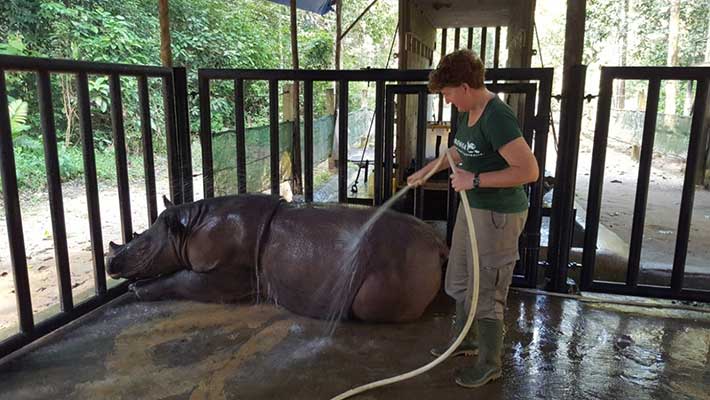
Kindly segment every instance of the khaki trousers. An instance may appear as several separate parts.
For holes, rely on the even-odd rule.
[[[507,299],[508,289],[511,282],[515,263],[519,258],[518,240],[527,219],[527,210],[519,213],[506,214],[482,209],[471,208],[478,249],[480,269],[479,295],[475,319],[493,319],[502,320]],[[463,205],[460,203],[454,227],[445,280],[445,292],[458,302],[464,301],[467,314],[471,308],[471,277],[473,270],[470,241]]]

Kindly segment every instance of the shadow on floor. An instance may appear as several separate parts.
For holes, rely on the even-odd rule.
[[[435,302],[422,320],[407,324],[367,324],[351,322],[339,325],[333,337],[327,337],[325,322],[300,317],[269,305],[217,305],[183,302],[136,303],[127,295],[118,301],[48,339],[34,349],[0,365],[1,399],[328,399],[355,386],[408,371],[430,362],[429,347],[446,343],[452,306],[444,295]],[[461,358],[449,360],[430,372],[406,382],[369,392],[355,399],[707,399],[710,392],[710,313],[586,303],[575,300],[511,291],[506,318],[504,373],[503,378],[478,390],[461,389],[453,383],[453,372],[473,360]]]

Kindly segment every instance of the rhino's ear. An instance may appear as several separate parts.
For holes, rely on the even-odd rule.
[[[121,247],[121,246],[117,244],[112,241],[110,241],[109,244],[110,249],[115,250],[116,250]]]
[[[164,205],[166,209],[174,206],[174,204],[164,195],[163,194],[163,199]]]

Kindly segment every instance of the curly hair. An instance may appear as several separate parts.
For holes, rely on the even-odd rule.
[[[477,89],[483,87],[484,83],[485,68],[483,63],[476,53],[470,50],[465,49],[455,51],[444,56],[440,61],[436,69],[429,74],[429,81],[428,86],[430,91],[434,92],[438,92],[445,87],[451,87],[458,86],[465,83],[471,87]]]

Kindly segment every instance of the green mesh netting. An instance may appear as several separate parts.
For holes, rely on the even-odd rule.
[[[663,153],[669,153],[682,156],[687,154],[692,117],[673,115],[658,114],[654,142],[654,150]],[[645,112],[641,111],[623,110],[612,110],[610,117],[610,137],[616,137],[622,140],[635,143],[640,144],[642,136],[645,116]]]
[[[270,140],[269,125],[246,129],[246,168],[247,192],[260,192],[266,190],[270,187]],[[236,148],[236,132],[231,130],[213,133],[212,142],[214,178],[214,189],[217,196],[237,193]],[[314,120],[313,129],[313,160],[315,164],[325,161],[332,153],[335,123],[334,116],[328,115]],[[364,109],[348,113],[348,144],[350,148],[364,143],[373,113],[371,110]],[[293,122],[284,122],[279,124],[280,175],[283,182],[290,177],[290,161],[287,156],[292,147],[292,136]],[[303,161],[303,123],[300,123],[302,159]]]

